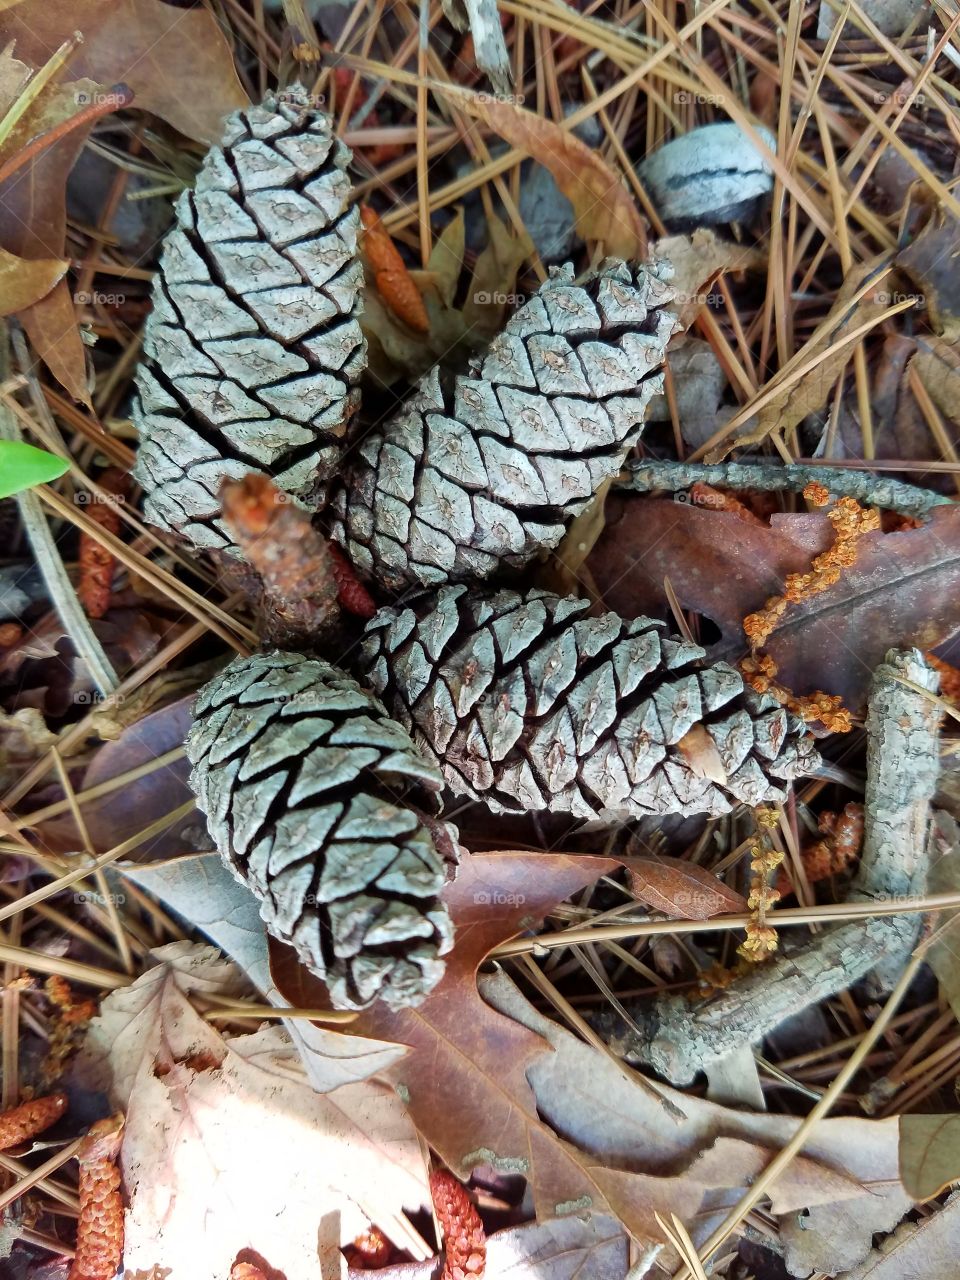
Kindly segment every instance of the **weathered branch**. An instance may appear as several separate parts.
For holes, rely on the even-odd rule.
[[[877,506],[915,517],[926,516],[934,507],[951,504],[951,499],[937,493],[869,472],[814,465],[770,463],[724,463],[712,465],[670,461],[643,461],[628,463],[629,477],[617,486],[644,492],[655,490],[681,490],[698,483],[735,489],[802,491],[809,483],[823,484],[833,495],[853,497],[866,505]]]
[[[636,1026],[631,1026],[613,1009],[603,1012],[594,1024],[614,1050],[631,1062],[648,1064],[675,1083],[688,1084],[703,1067],[744,1044],[757,1043],[786,1018],[850,985],[876,966],[900,966],[916,940],[920,917],[912,914],[845,924],[820,934],[798,949],[782,951],[711,997],[692,1001],[680,996],[665,997],[652,1005],[626,1004],[626,1009]],[[918,892],[924,888],[929,808],[937,773],[940,710],[932,699],[900,682],[903,677],[933,694],[938,679],[917,650],[892,650],[874,675],[869,706],[864,846],[861,867],[850,896],[855,900],[879,900]]]

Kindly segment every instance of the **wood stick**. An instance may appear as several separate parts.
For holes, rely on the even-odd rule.
[[[650,1003],[625,1003],[634,1027],[610,1008],[591,1021],[610,1046],[630,1063],[647,1063],[675,1084],[689,1084],[703,1067],[744,1045],[757,1043],[787,1017],[851,985],[874,967],[881,966],[887,979],[897,977],[916,941],[921,918],[913,913],[845,924],[823,932],[798,949],[780,951],[711,997],[695,1000],[675,995]],[[869,703],[864,845],[861,866],[850,896],[855,900],[884,901],[923,889],[926,877],[930,803],[938,771],[940,708],[921,691],[936,692],[938,678],[917,650],[891,650],[874,675]],[[921,690],[900,683],[903,677]]]

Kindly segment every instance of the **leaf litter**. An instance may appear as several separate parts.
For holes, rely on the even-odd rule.
[[[487,1275],[607,1280],[684,1273],[665,1226],[676,1213],[701,1251],[758,1180],[766,1196],[709,1265],[726,1276],[949,1274],[956,1249],[956,966],[951,908],[930,915],[929,967],[828,1118],[806,1128],[803,1118],[871,1028],[886,997],[878,977],[822,1002],[815,1036],[783,1050],[779,1034],[729,1066],[742,1103],[726,1107],[627,1067],[591,1035],[588,1014],[608,1003],[675,989],[692,997],[736,979],[730,955],[753,908],[754,816],[619,825],[502,822],[469,805],[455,816],[479,849],[513,842],[515,853],[470,853],[445,893],[457,921],[458,944],[441,987],[416,1011],[367,1010],[348,1024],[326,1022],[323,989],[267,938],[254,901],[222,866],[192,805],[181,748],[194,692],[227,651],[252,642],[249,599],[223,568],[143,531],[133,494],[105,538],[83,521],[79,477],[131,459],[130,380],[155,252],[140,260],[119,232],[132,174],[162,206],[187,183],[226,111],[300,75],[332,106],[355,154],[352,176],[392,242],[394,281],[366,290],[372,417],[437,362],[451,372],[496,334],[543,272],[517,206],[521,159],[532,155],[571,202],[581,270],[608,251],[671,260],[681,327],[641,448],[652,458],[737,452],[760,463],[857,464],[955,496],[958,482],[957,204],[951,193],[956,82],[941,15],[911,15],[891,26],[884,6],[860,5],[841,41],[817,15],[787,14],[783,31],[723,10],[678,14],[674,5],[568,13],[562,33],[542,5],[522,1],[501,23],[517,81],[517,99],[486,93],[469,37],[432,24],[416,83],[415,16],[400,4],[312,22],[300,4],[295,32],[268,7],[228,4],[220,14],[149,0],[21,1],[0,14],[0,272],[4,309],[47,367],[3,368],[2,411],[37,445],[73,463],[42,500],[68,565],[93,564],[94,631],[119,673],[121,692],[101,706],[79,632],[62,600],[24,597],[0,643],[0,774],[4,798],[4,1105],[61,1067],[73,997],[52,1001],[42,976],[102,994],[80,1061],[67,1068],[72,1108],[51,1141],[84,1131],[93,1088],[126,1113],[122,1150],[129,1274],[245,1275],[342,1274],[341,1246],[379,1224],[403,1252],[384,1277],[435,1274],[427,1174],[443,1162],[468,1184],[487,1228]],[[800,510],[788,487],[771,495],[698,486],[667,500],[613,487],[585,510],[536,581],[626,614],[665,616],[729,662],[748,651],[742,624],[831,544],[827,518]],[[790,689],[826,691],[862,715],[872,672],[892,645],[939,652],[945,696],[957,661],[957,529],[953,504],[918,522],[884,518],[833,587],[792,607],[766,645]],[[644,156],[699,126],[742,117],[746,100],[779,136],[771,200],[730,227],[668,227],[637,176]],[[861,737],[824,736],[825,772],[794,789],[771,837],[809,922],[848,909],[849,857],[804,873],[827,819],[861,801]],[[37,1191],[24,1183],[3,1238],[34,1266],[74,1237],[68,1164]],[[99,226],[79,214],[67,178],[94,151],[116,172]],[[956,832],[941,810],[927,895],[957,895]],[[956,728],[946,717],[937,805],[955,804]],[[724,767],[693,733],[683,754],[704,778]],[[798,1132],[801,1149],[769,1186],[763,1170]],[[0,512],[20,569],[29,554],[5,505]],[[77,881],[80,848],[97,853],[109,868]],[[424,314],[387,306],[397,279]],[[592,115],[601,143],[586,147],[570,130]]]

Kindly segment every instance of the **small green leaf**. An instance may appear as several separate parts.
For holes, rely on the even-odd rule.
[[[0,498],[4,498],[39,484],[49,482],[63,475],[69,468],[69,461],[23,442],[0,441]]]

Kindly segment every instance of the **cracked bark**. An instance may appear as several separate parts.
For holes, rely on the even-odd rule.
[[[843,924],[819,934],[800,947],[782,951],[711,997],[692,1001],[682,996],[669,996],[650,1004],[626,1003],[632,1026],[613,1009],[603,1011],[593,1022],[613,1050],[632,1063],[649,1065],[675,1084],[689,1084],[704,1067],[745,1044],[757,1043],[787,1017],[851,985],[873,968],[881,969],[881,980],[888,983],[903,966],[916,940],[921,917],[911,914]],[[940,712],[933,699],[899,682],[902,677],[934,694],[938,679],[917,650],[891,650],[874,674],[869,705],[864,846],[860,870],[851,888],[850,900],[884,902],[923,891],[926,877],[930,803],[937,775]]]

